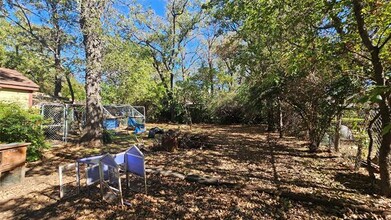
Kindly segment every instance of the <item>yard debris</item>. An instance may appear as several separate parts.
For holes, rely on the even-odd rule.
[[[173,152],[177,150],[179,145],[178,142],[178,138],[180,134],[180,133],[176,131],[170,129],[165,133],[162,135],[161,142],[161,148],[165,150],[166,151]]]
[[[179,149],[210,149],[217,145],[210,142],[209,136],[204,134],[195,134],[188,132],[183,132],[172,130],[170,129],[161,136],[158,137],[156,142],[152,148],[156,151],[164,151],[173,152]]]
[[[148,181],[148,195],[131,191],[125,193],[124,198],[128,199],[129,206],[110,205],[100,200],[98,187],[91,187],[89,192],[83,191],[81,196],[59,200],[57,168],[60,163],[69,163],[78,158],[93,154],[101,154],[104,149],[119,152],[129,147],[129,134],[125,133],[106,148],[88,148],[81,146],[59,147],[46,151],[44,160],[28,164],[28,170],[26,174],[26,184],[0,189],[0,219],[44,219],[53,218],[76,219],[203,219],[213,218],[222,219],[275,219],[284,218],[309,219],[390,219],[391,199],[378,195],[379,189],[371,187],[371,180],[363,167],[357,172],[350,171],[348,162],[340,157],[330,157],[328,152],[322,151],[315,154],[309,153],[304,141],[290,137],[278,138],[278,134],[270,133],[270,143],[275,143],[271,149],[266,134],[254,126],[233,126],[193,125],[192,131],[187,138],[195,147],[182,148],[180,142],[185,133],[181,133],[178,138],[178,150],[173,152],[149,150],[145,152]],[[149,127],[160,127],[166,130],[175,129],[176,125],[166,125],[158,124]],[[204,148],[199,142],[215,143],[212,148]],[[145,145],[147,150],[152,143],[152,139],[147,139]],[[155,138],[163,137],[159,134]]]
[[[155,135],[158,134],[164,134],[164,130],[158,127],[155,127],[150,129],[148,134],[148,138],[155,138]]]

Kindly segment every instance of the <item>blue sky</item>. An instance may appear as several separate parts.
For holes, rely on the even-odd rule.
[[[134,2],[141,4],[146,8],[150,8],[154,10],[157,15],[164,17],[165,15],[166,8],[167,2],[170,0],[137,0]],[[74,60],[71,58],[76,57],[83,57],[84,55],[84,51],[80,50],[80,46],[75,48],[67,48],[70,50],[65,50],[62,54],[64,58],[68,58],[65,60]],[[36,16],[31,16],[31,20],[34,24],[41,25],[46,25],[44,24],[48,22],[45,20],[49,17],[45,11],[39,11],[42,13],[39,15],[43,17],[41,18],[40,18]],[[76,68],[72,70],[80,81],[84,81],[84,76],[83,72],[79,69]],[[65,30],[78,35],[76,36],[81,37],[78,32],[77,27],[78,27],[76,24],[76,29],[72,26],[71,29]],[[66,62],[65,65],[69,67],[74,67],[72,63],[68,63],[68,66]],[[11,18],[14,18],[13,14],[11,12]]]
[[[165,6],[167,2],[167,0],[142,0],[139,2],[144,2],[144,6],[149,7],[151,7],[157,14],[161,16],[164,15],[165,10]]]

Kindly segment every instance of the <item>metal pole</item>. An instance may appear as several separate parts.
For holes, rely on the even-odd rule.
[[[120,200],[120,202],[122,206],[124,205],[123,196],[122,192],[121,179],[119,171],[119,168],[117,167],[115,167],[115,171],[117,175],[118,173],[118,180],[117,178],[119,188]]]
[[[67,103],[64,107],[64,132],[63,137],[64,135],[63,139],[65,143],[67,142],[68,126],[68,105]]]
[[[60,166],[59,166],[58,170],[59,174],[59,178],[60,192],[60,198],[63,198],[64,195],[63,190],[62,174],[62,168],[64,167]]]
[[[99,161],[99,167],[100,183],[100,190],[102,201],[104,197],[103,187],[104,183],[104,175],[103,171],[104,173],[103,169],[104,169],[103,165],[101,161]]]
[[[43,118],[44,120],[45,118],[44,112],[45,106],[43,103],[41,106],[41,114]],[[42,122],[41,127],[42,130],[44,126]]]
[[[142,106],[143,110],[144,122],[143,121],[144,125],[145,127],[146,119],[146,111],[145,106]]]

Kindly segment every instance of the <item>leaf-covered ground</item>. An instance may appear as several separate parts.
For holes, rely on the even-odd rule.
[[[264,133],[261,128],[248,126],[227,126],[195,125],[190,129],[182,126],[182,130],[209,135],[207,141],[213,143],[214,147],[206,149],[180,150],[174,153],[166,152],[148,151],[153,142],[145,137],[139,137],[138,141],[145,143],[147,169],[170,171],[188,175],[211,176],[219,179],[222,184],[212,186],[198,183],[192,183],[176,177],[150,173],[147,180],[148,194],[131,191],[125,193],[125,199],[132,205],[123,207],[101,201],[96,187],[89,190],[83,189],[81,195],[60,200],[57,173],[58,165],[73,162],[76,158],[108,152],[120,152],[128,147],[134,139],[127,135],[114,138],[114,143],[103,149],[88,149],[70,144],[53,148],[46,153],[42,161],[28,164],[28,170],[23,184],[0,188],[0,219],[166,219],[380,219],[391,218],[391,200],[378,195],[378,189],[373,187],[364,170],[353,172],[350,164],[335,155],[325,152],[314,154],[308,153],[304,141],[289,137],[279,139],[277,135]],[[149,125],[166,128],[179,128],[173,125]]]

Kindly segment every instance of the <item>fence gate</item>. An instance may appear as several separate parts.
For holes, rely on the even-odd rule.
[[[41,115],[43,116],[44,120],[43,128],[45,133],[45,136],[50,139],[57,140],[65,141],[66,133],[65,123],[66,119],[66,106],[62,104],[43,104],[41,107]]]

